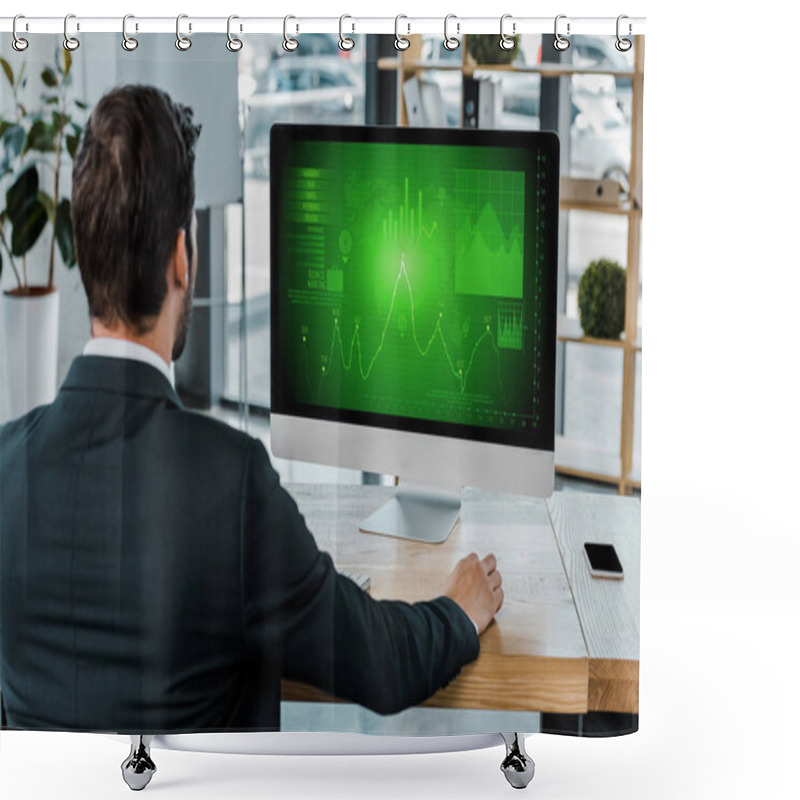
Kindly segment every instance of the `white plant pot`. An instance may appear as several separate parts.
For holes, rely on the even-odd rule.
[[[46,294],[26,296],[4,293],[1,298],[0,319],[2,325],[0,342],[3,390],[0,396],[5,405],[2,411],[2,418],[6,420],[19,417],[36,407],[53,401],[57,392],[58,335],[59,321],[59,298],[57,290]]]

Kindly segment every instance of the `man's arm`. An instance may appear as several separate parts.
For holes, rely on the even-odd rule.
[[[428,602],[376,601],[336,571],[328,554],[320,552],[293,499],[282,487],[261,442],[252,443],[244,486],[242,558],[245,630],[249,646],[271,661],[279,660],[283,677],[299,680],[381,713],[393,713],[424,701],[453,678],[463,665],[478,657],[479,641],[475,626],[456,601],[444,596]]]

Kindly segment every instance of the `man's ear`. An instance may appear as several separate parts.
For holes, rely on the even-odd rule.
[[[190,269],[187,244],[187,235],[185,229],[181,228],[178,232],[172,254],[171,263],[175,284],[184,290],[188,290],[190,278]]]

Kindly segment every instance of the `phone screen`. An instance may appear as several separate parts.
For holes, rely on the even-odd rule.
[[[613,545],[607,544],[589,543],[585,543],[584,546],[592,570],[613,573],[622,574],[623,570],[620,562]]]

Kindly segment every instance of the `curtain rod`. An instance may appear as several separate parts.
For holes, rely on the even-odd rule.
[[[230,30],[237,35],[260,34],[346,33],[397,34],[404,36],[416,34],[444,34],[445,19],[441,17],[422,17],[401,15],[397,17],[360,17],[345,15],[340,22],[340,17],[304,17],[290,15],[286,17],[236,17]],[[554,33],[556,24],[561,35],[599,34],[616,35],[618,31],[623,36],[645,34],[646,17],[602,17],[515,17],[505,13],[501,28],[505,35]],[[122,33],[122,17],[84,17],[69,14],[68,27],[70,36],[92,33]],[[502,17],[461,17],[450,15],[448,29],[450,35],[500,33]],[[33,34],[65,34],[65,17],[51,17],[19,16],[16,29],[18,35]],[[203,17],[180,15],[180,32],[182,36],[200,33],[227,34],[229,17]],[[143,17],[129,16],[126,28],[129,35],[155,33],[176,33],[177,19],[173,17]],[[14,17],[0,17],[0,32],[11,34],[14,28]]]

